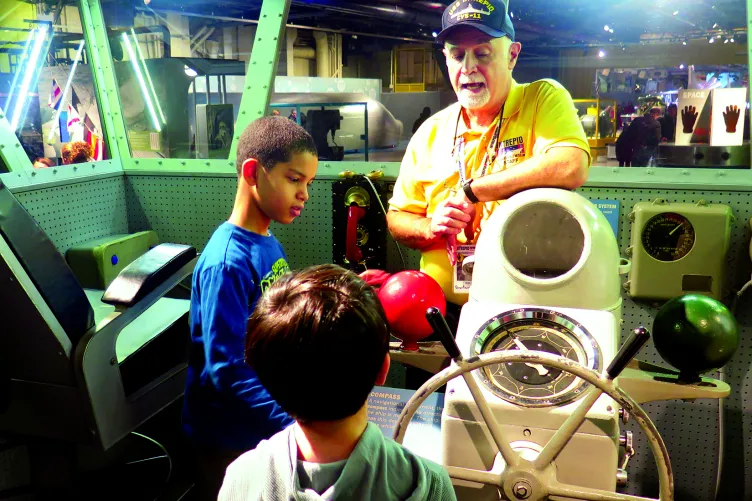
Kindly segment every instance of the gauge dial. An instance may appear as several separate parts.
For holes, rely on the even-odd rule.
[[[695,231],[688,218],[676,213],[662,213],[654,216],[647,221],[642,232],[642,245],[646,252],[652,257],[660,261],[668,262],[679,260],[688,254],[694,246],[695,238]]]
[[[538,308],[523,308],[498,315],[485,323],[474,336],[471,356],[502,350],[520,350],[541,351],[564,357],[601,372],[602,358],[596,341],[585,328],[572,319],[560,313]],[[502,399],[522,406],[537,407],[561,405],[578,397],[589,385],[572,374],[538,364],[518,363],[488,365],[475,372],[477,378],[491,391]]]

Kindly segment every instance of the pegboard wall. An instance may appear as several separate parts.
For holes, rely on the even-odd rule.
[[[698,501],[713,500],[718,458],[718,401],[700,400],[693,402],[670,401],[647,404],[643,406],[655,423],[668,446],[675,475],[677,500]],[[724,443],[722,487],[718,500],[752,499],[752,471],[745,467],[752,459],[752,376],[749,369],[752,364],[752,319],[750,315],[751,297],[743,296],[737,306],[736,317],[739,323],[741,343],[733,359],[725,368],[725,377],[731,388],[731,395],[724,400],[725,416],[723,425],[725,438]],[[582,188],[579,192],[588,199],[611,200],[620,202],[619,233],[619,245],[622,256],[626,256],[626,249],[630,246],[631,230],[629,215],[635,203],[661,198],[671,202],[695,202],[701,201],[730,205],[733,212],[731,243],[727,257],[726,304],[730,306],[732,297],[752,277],[749,250],[750,233],[748,223],[752,215],[752,193],[736,192],[658,190],[619,190],[608,188]],[[638,454],[630,463],[630,493],[648,496],[656,493],[657,477],[648,446],[641,432],[633,426],[627,425],[627,429],[633,429]],[[644,325],[650,329],[660,304],[634,301],[624,293],[622,341],[635,326]],[[642,360],[666,366],[651,342],[637,356]]]
[[[121,174],[110,178],[15,193],[14,195],[51,239],[58,250],[63,253],[74,245],[104,236],[128,232],[128,225],[124,179]]]
[[[152,229],[157,232],[160,241],[192,245],[201,252],[214,231],[232,212],[237,184],[236,177],[128,176],[124,182],[127,200],[129,229],[133,232]],[[331,182],[315,181],[309,189],[309,199],[301,216],[291,225],[272,224],[271,231],[281,242],[287,255],[290,266],[296,268],[308,265],[332,262],[332,221]]]

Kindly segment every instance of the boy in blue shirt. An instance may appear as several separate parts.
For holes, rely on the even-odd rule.
[[[300,215],[309,196],[308,189],[316,174],[318,161],[314,141],[308,133],[294,122],[282,117],[265,117],[252,122],[240,137],[237,153],[238,186],[231,217],[216,229],[199,258],[192,279],[190,322],[192,343],[183,410],[183,430],[193,444],[198,467],[197,492],[199,498],[216,498],[227,465],[238,456],[290,424],[292,420],[273,399],[244,360],[244,341],[247,321],[258,299],[273,282],[290,270],[283,248],[269,230],[272,220],[287,225]]]
[[[260,300],[248,323],[246,358],[270,393],[297,422],[242,455],[229,466],[219,496],[220,501],[296,500],[301,501],[456,501],[451,481],[444,467],[419,457],[384,435],[378,427],[367,420],[367,399],[374,386],[384,384],[390,364],[388,348],[390,336],[385,313],[373,289],[355,274],[335,265],[317,265],[286,275],[276,282]]]

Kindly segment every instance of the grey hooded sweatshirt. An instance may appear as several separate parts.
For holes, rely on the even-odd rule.
[[[375,424],[369,423],[349,458],[335,463],[317,464],[297,460],[297,447],[292,426],[259,443],[255,449],[242,455],[228,467],[218,501],[392,501],[455,501],[456,497],[449,477],[445,469],[435,463],[417,456],[392,440],[386,438]]]

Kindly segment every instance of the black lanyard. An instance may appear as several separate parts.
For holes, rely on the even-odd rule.
[[[479,177],[485,176],[488,166],[493,164],[497,158],[500,146],[499,136],[502,125],[504,107],[504,103],[500,110],[498,123],[492,139],[486,151],[483,162],[483,166]],[[464,184],[466,179],[465,170],[466,167],[464,157],[464,137],[457,141],[457,136],[459,123],[462,116],[462,107],[460,107],[454,133],[454,143],[452,153],[452,158],[456,158],[457,168],[460,178],[460,184]]]

